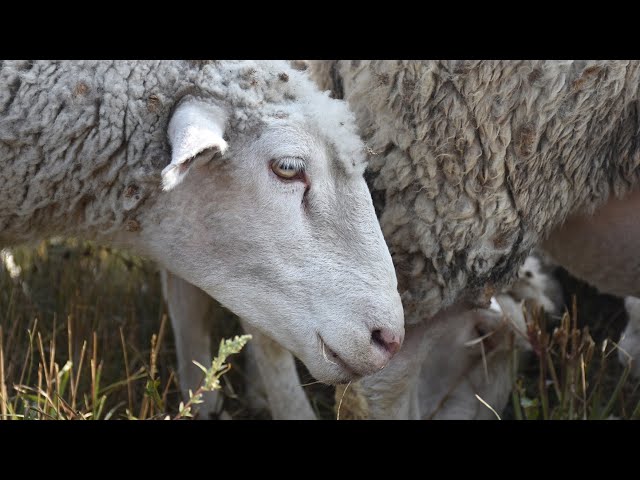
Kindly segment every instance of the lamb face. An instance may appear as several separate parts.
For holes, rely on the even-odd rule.
[[[494,414],[477,400],[476,394],[499,412],[504,408],[511,390],[510,368],[513,348],[523,351],[530,350],[530,346],[526,340],[524,326],[513,319],[507,319],[502,312],[489,309],[476,309],[448,318],[448,327],[429,354],[421,370],[419,389],[419,401],[422,418],[437,419],[494,419]]]

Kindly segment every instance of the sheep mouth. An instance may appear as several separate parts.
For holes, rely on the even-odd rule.
[[[339,381],[335,382],[337,384],[345,383],[360,379],[364,374],[359,373],[353,368],[332,349],[328,346],[319,333],[318,338],[320,341],[321,349],[321,353],[325,361],[338,367],[348,375]]]

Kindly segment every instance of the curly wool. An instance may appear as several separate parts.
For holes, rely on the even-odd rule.
[[[362,158],[360,143],[355,135],[344,135],[345,129],[353,129],[353,116],[343,104],[318,91],[306,75],[291,68],[285,61],[128,61],[6,61],[0,63],[0,213],[0,244],[11,244],[57,234],[103,237],[125,230],[133,231],[141,226],[136,217],[146,212],[160,191],[160,172],[170,161],[170,149],[166,136],[166,127],[174,106],[186,95],[205,98],[223,106],[230,114],[227,136],[250,135],[258,127],[279,118],[296,117],[313,125],[335,150],[337,160]],[[352,160],[343,162],[343,169],[364,169],[364,165]]]
[[[433,316],[439,310],[460,300],[483,304],[491,293],[509,283],[531,249],[572,212],[591,212],[613,195],[621,197],[640,181],[637,139],[640,61],[377,61],[327,61],[312,63],[310,71],[320,86],[332,89],[336,97],[346,99],[355,113],[364,139],[374,152],[372,163],[372,194],[380,200],[380,222],[395,262],[408,324]]]

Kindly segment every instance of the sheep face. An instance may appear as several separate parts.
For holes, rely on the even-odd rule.
[[[283,106],[273,115],[243,122],[245,129],[232,128],[234,111],[226,106],[188,99],[176,108],[167,130],[172,148],[172,163],[163,171],[163,213],[153,241],[169,247],[170,254],[160,259],[167,268],[201,288],[239,316],[249,325],[298,355],[317,379],[329,383],[344,382],[379,371],[399,348],[404,336],[403,313],[394,267],[374,211],[371,197],[364,179],[364,147],[355,133],[355,127],[344,104],[319,93],[313,107],[303,104]]]

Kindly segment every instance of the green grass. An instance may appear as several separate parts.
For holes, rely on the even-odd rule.
[[[200,395],[204,390],[222,388],[225,394],[225,409],[235,418],[269,418],[265,413],[251,413],[244,398],[243,355],[226,358],[240,349],[246,338],[224,342],[217,358],[204,368],[207,381],[188,402],[183,402],[179,392],[173,337],[162,297],[158,271],[154,264],[128,254],[86,242],[69,240],[43,242],[32,248],[22,247],[11,250],[22,271],[18,281],[0,266],[0,419],[187,419],[198,409]],[[604,419],[612,417],[627,419],[640,417],[640,386],[618,362],[615,342],[625,324],[620,301],[611,297],[599,297],[593,290],[564,279],[569,304],[574,292],[579,300],[557,325],[538,312],[531,316],[528,335],[535,351],[523,358],[514,351],[512,400],[501,416],[508,419]],[[319,418],[335,418],[333,387],[313,383],[305,388]],[[237,318],[220,308],[216,314],[227,318],[223,328],[214,334],[215,344],[241,333]],[[303,385],[314,381],[303,366],[299,366]]]

